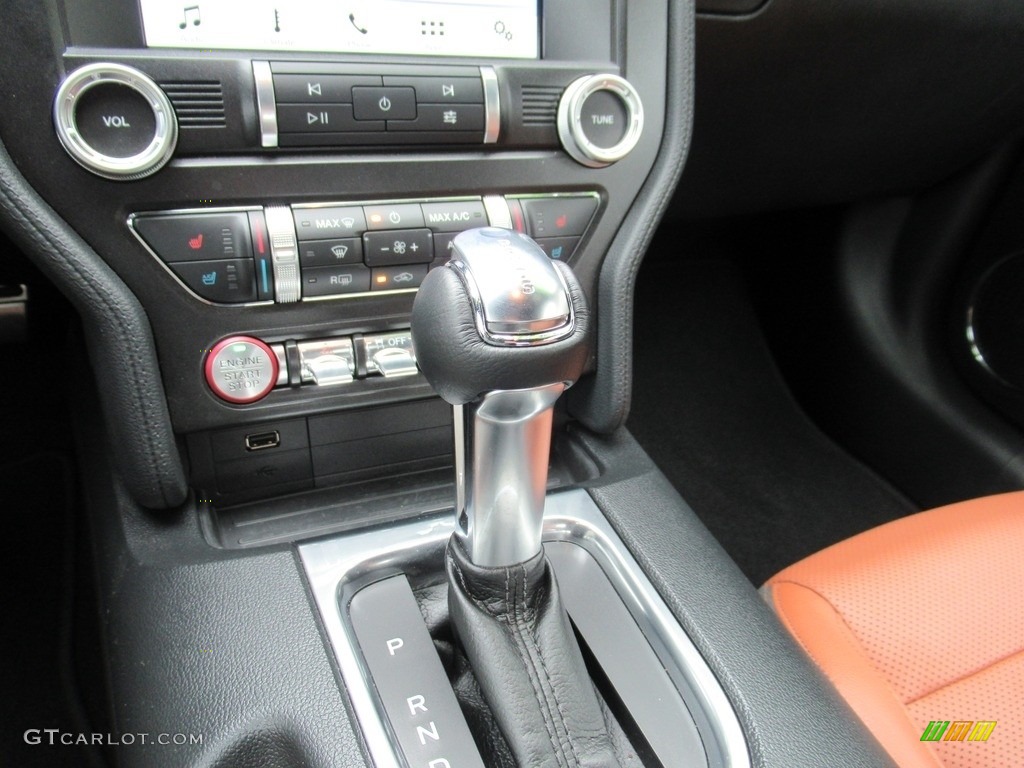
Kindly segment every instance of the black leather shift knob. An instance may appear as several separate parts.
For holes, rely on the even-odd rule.
[[[429,273],[420,288],[412,310],[412,333],[419,367],[440,396],[454,406],[469,403],[488,391],[532,388],[560,382],[570,384],[580,376],[588,358],[589,315],[581,287],[568,265],[550,260],[530,238],[510,231],[491,228],[463,232],[455,239],[451,263]],[[550,289],[553,279],[566,294],[571,325],[556,326],[559,319],[551,314],[552,301],[538,301],[538,291]],[[492,290],[492,286],[504,286],[504,290]]]

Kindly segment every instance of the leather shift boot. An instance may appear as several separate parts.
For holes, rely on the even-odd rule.
[[[543,553],[514,567],[479,567],[470,562],[459,541],[453,535],[445,557],[449,580],[449,609],[454,630],[470,662],[484,696],[518,764],[534,768],[618,768],[601,708],[565,611],[561,604],[552,570]]]

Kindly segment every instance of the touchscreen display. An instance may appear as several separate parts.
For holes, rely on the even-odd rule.
[[[147,46],[209,50],[228,49],[490,57],[531,59],[539,57],[539,35],[538,0],[139,0]]]

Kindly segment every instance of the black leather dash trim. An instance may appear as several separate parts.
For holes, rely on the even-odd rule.
[[[693,121],[694,11],[693,0],[669,3],[667,82],[664,132],[654,167],[611,246],[599,278],[597,309],[597,369],[595,375],[584,378],[568,393],[569,411],[593,431],[609,434],[625,424],[631,401],[633,358],[633,312],[635,283],[642,259],[679,180],[689,148]]]
[[[118,376],[105,376],[96,383],[123,482],[139,503],[152,509],[175,507],[186,499],[187,487],[182,461],[175,444],[150,325],[141,304],[122,281],[82,239],[44,201],[21,174],[0,141],[0,224],[31,260],[68,298],[81,315],[90,358],[96,371],[119,371]]]

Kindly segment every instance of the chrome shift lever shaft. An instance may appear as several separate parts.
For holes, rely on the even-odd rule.
[[[420,367],[440,394],[455,406],[457,505],[462,542],[473,563],[480,566],[508,566],[523,562],[539,553],[550,447],[553,407],[560,394],[580,375],[585,359],[586,306],[572,272],[566,265],[551,261],[530,238],[504,230],[489,228],[463,232],[453,240],[453,258],[446,267],[432,272],[422,286],[413,309],[413,336]]]
[[[539,552],[548,472],[553,406],[566,387],[559,383],[533,389],[496,391],[486,394],[479,401],[455,408],[458,531],[472,562],[481,566],[505,566],[526,561]]]

